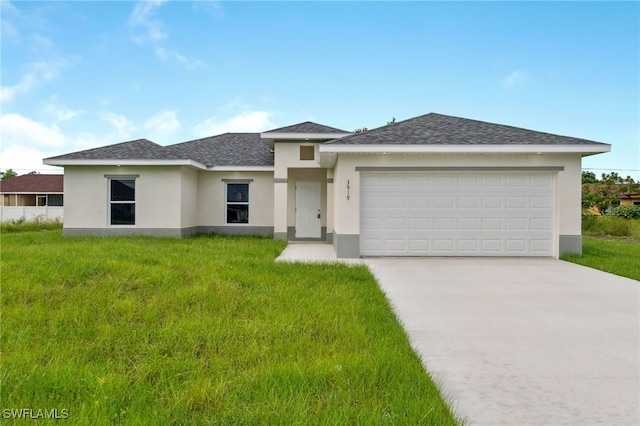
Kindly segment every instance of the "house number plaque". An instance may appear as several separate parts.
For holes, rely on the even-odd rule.
[[[350,180],[347,180],[346,183],[347,194],[346,199],[349,200],[350,200]]]

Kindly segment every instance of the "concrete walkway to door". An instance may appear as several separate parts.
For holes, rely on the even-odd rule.
[[[366,260],[427,368],[459,417],[472,425],[640,425],[640,282],[551,258],[375,258]]]

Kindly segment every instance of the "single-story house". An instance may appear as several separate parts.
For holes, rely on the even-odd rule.
[[[624,193],[620,194],[620,205],[629,205],[640,206],[640,193],[636,193],[633,192],[629,193]]]
[[[37,174],[33,173],[14,177],[0,182],[0,221],[15,220],[22,218],[29,220],[36,218],[53,219],[62,219],[64,199],[64,176],[60,174]]]
[[[64,190],[64,176],[61,174],[37,174],[33,173],[14,177],[0,182],[0,191],[1,197],[0,202],[2,206],[63,206]]]
[[[201,232],[268,235],[278,239],[320,241],[333,245],[338,257],[385,256],[557,256],[565,252],[581,252],[581,157],[610,151],[609,144],[432,113],[357,133],[309,122],[305,122],[260,133],[228,133],[168,146],[141,139],[44,159],[44,164],[64,167],[66,192],[64,235],[146,235],[179,237]]]

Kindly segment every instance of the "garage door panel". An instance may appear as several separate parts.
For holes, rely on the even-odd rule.
[[[409,229],[417,231],[417,232],[430,229],[429,220],[428,218],[424,217],[411,217],[409,220]]]
[[[474,196],[458,196],[457,199],[457,205],[458,209],[477,209],[478,207],[478,197]]]
[[[520,239],[506,239],[505,244],[506,242],[506,251],[513,253],[519,253],[523,255],[527,253],[527,240],[524,238]]]
[[[457,221],[457,229],[463,231],[477,231],[478,229],[478,222],[479,222],[478,218],[474,217],[470,218],[458,218]]]
[[[527,230],[527,222],[526,218],[507,218],[505,224],[506,222],[506,231],[523,231]]]
[[[463,189],[479,188],[480,184],[480,176],[474,175],[459,175],[458,178],[458,188]]]
[[[504,225],[503,223],[503,219],[501,218],[484,217],[479,219],[481,224],[481,230],[486,231],[495,231],[502,230]]]
[[[495,209],[502,210],[503,208],[503,198],[499,196],[484,196],[482,197],[481,198],[481,205],[483,209]]]
[[[429,173],[363,173],[361,181],[361,251],[362,255],[465,256],[501,256],[505,255],[550,256],[553,250],[553,177],[551,173],[541,174],[515,174],[467,173],[463,174]]]
[[[422,253],[429,252],[430,250],[430,240],[426,239],[411,239],[409,242],[410,252],[418,252]]]
[[[533,188],[542,188],[547,189],[552,187],[553,183],[553,177],[549,174],[537,174],[530,176],[530,186]]]
[[[441,189],[454,189],[457,184],[456,175],[435,175],[433,179],[434,186]]]
[[[457,251],[463,254],[469,254],[478,252],[478,239],[457,239]]]
[[[454,228],[454,219],[450,217],[435,217],[433,220],[433,229],[436,231],[443,230],[447,230],[447,231],[455,229]]]
[[[409,198],[409,204],[410,208],[429,208],[431,204],[430,201],[430,197],[422,196],[414,196],[410,195]]]
[[[552,226],[552,222],[550,219],[544,218],[532,218],[530,221],[530,230],[535,231],[551,231]]]
[[[451,254],[454,252],[455,243],[454,239],[434,239],[434,251],[438,253]]]
[[[543,255],[551,250],[551,244],[550,240],[546,239],[539,240],[533,239],[531,240],[530,241],[530,252],[535,253],[542,253]]]
[[[438,209],[450,209],[454,208],[455,204],[455,202],[454,197],[449,195],[450,196],[435,196],[433,200],[433,208]]]
[[[509,196],[507,197],[506,198],[506,208],[509,209],[527,209],[527,198],[523,196]]]
[[[385,228],[387,230],[392,232],[398,230],[405,230],[408,228],[407,225],[407,220],[404,218],[386,218],[384,222]]]
[[[481,242],[481,251],[484,253],[496,255],[503,253],[503,240],[497,239],[483,239]]]
[[[489,174],[487,175],[483,175],[480,177],[481,183],[481,187],[484,189],[489,189],[504,188],[504,181],[503,176],[499,175],[493,175]]]
[[[550,197],[534,196],[533,195],[530,199],[530,208],[533,209],[550,209],[551,207],[551,203],[552,201]]]
[[[505,184],[506,188],[525,188],[527,185],[527,176],[521,175],[505,175]]]

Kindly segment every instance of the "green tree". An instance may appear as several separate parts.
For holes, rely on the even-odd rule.
[[[601,215],[605,214],[607,210],[613,206],[619,205],[621,195],[627,193],[634,193],[640,191],[640,182],[637,182],[629,176],[625,178],[621,177],[617,172],[603,173],[600,179],[596,179],[594,172],[582,172],[582,207],[596,212]]]
[[[12,169],[8,169],[4,172],[1,172],[0,170],[0,180],[6,180],[17,176],[17,173]]]

